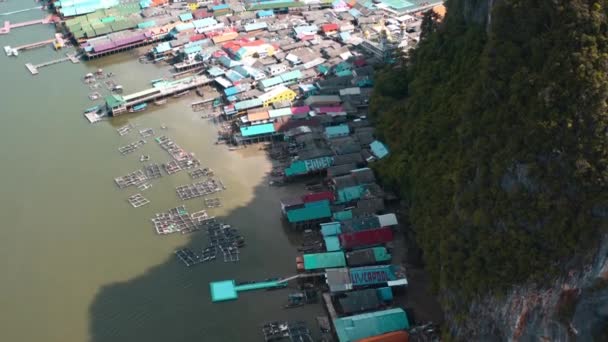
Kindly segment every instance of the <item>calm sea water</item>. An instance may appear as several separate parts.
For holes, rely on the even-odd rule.
[[[94,104],[87,97],[90,91],[81,80],[83,75],[100,67],[117,75],[115,79],[129,93],[147,88],[149,80],[169,75],[167,70],[157,66],[138,64],[136,51],[77,65],[64,63],[41,69],[38,76],[31,76],[24,66],[62,57],[65,51],[57,52],[50,47],[24,52],[18,57],[0,56],[0,159],[2,163],[0,183],[0,275],[0,341],[28,341],[63,342],[100,341],[261,341],[260,325],[265,321],[280,319],[311,319],[322,312],[320,304],[292,310],[282,310],[289,290],[245,293],[235,302],[211,304],[208,286],[209,281],[228,279],[250,280],[294,274],[296,251],[280,221],[279,199],[294,193],[295,189],[268,187],[265,177],[271,166],[265,155],[255,148],[234,153],[214,144],[216,128],[191,110],[189,104],[197,99],[193,96],[171,100],[164,106],[93,125],[84,120],[81,110]],[[192,182],[185,172],[155,180],[152,188],[142,193],[152,202],[148,206],[134,209],[125,201],[136,189],[118,190],[112,179],[140,168],[139,154],[150,154],[152,162],[163,163],[170,158],[152,139],[141,149],[129,156],[121,156],[116,149],[140,138],[135,132],[120,138],[115,129],[128,123],[139,125],[137,129],[149,127],[172,138],[185,149],[195,153],[204,166],[213,168],[229,189],[220,194],[224,207],[209,212],[242,230],[248,245],[242,252],[242,261],[236,264],[217,262],[188,269],[176,261],[172,253],[178,247],[202,247],[206,237],[203,233],[160,237],[155,234],[149,219],[156,213],[180,205],[174,187]],[[24,44],[51,38],[55,30],[49,25],[17,29],[0,38],[0,46]],[[34,1],[0,2],[0,13],[34,6]],[[42,17],[44,13],[38,10],[0,18],[16,22]],[[184,202],[192,212],[204,207],[201,199]],[[168,131],[160,131],[161,123],[169,127]]]

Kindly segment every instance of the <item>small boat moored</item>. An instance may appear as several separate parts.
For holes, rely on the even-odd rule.
[[[139,112],[145,110],[147,107],[147,103],[143,103],[136,105],[129,109],[129,112]]]

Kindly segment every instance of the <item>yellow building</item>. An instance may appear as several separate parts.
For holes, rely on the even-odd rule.
[[[196,3],[189,3],[188,6],[191,11],[195,11],[198,7],[198,4]]]
[[[263,106],[266,107],[270,106],[275,103],[279,102],[286,101],[292,102],[295,98],[297,94],[290,89],[282,85],[280,85],[258,97],[262,102]]]

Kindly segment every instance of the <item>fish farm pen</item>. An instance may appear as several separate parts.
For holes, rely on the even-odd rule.
[[[159,165],[152,163],[154,164],[149,164],[144,166],[144,170],[145,174],[148,179],[153,179],[160,178],[162,177],[162,173]]]
[[[145,205],[150,203],[151,202],[140,194],[136,194],[134,195],[133,195],[128,198],[128,202],[135,208],[137,208]]]
[[[146,140],[140,139],[142,140],[137,141],[125,146],[118,148],[118,152],[119,151],[121,155],[125,155],[129,154],[133,152],[145,144],[146,144]]]
[[[124,176],[118,177],[114,179],[119,188],[122,189],[131,186],[137,186],[145,183],[148,179],[142,170],[137,170]]]
[[[175,252],[179,259],[188,267],[200,263],[213,261],[222,256],[224,262],[236,262],[240,261],[240,248],[244,247],[245,243],[243,238],[237,229],[227,224],[222,223],[213,218],[206,218],[197,222],[198,227],[197,230],[201,230],[205,229],[207,232],[208,244],[198,253],[189,249],[181,249]]]

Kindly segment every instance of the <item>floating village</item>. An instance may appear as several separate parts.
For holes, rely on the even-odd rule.
[[[136,112],[145,112],[149,106],[170,106],[175,98],[188,97],[193,111],[218,127],[216,142],[231,150],[250,148],[264,150],[273,163],[269,185],[301,184],[308,193],[280,201],[285,224],[302,236],[292,274],[254,281],[220,280],[210,283],[211,300],[221,306],[223,301],[237,300],[241,292],[261,290],[284,290],[286,310],[308,305],[322,305],[326,315],[317,317],[317,328],[300,321],[260,322],[260,341],[314,341],[313,336],[321,336],[321,341],[439,341],[438,329],[432,322],[417,322],[402,303],[408,292],[408,272],[396,255],[395,239],[401,232],[395,194],[381,186],[374,173],[373,164],[391,154],[386,145],[376,137],[374,127],[368,117],[368,106],[374,83],[374,69],[395,60],[397,51],[405,54],[419,42],[423,13],[433,10],[439,19],[446,14],[441,0],[223,0],[209,1],[183,0],[52,0],[38,2],[41,6],[26,10],[43,9],[44,19],[20,23],[4,22],[0,34],[31,25],[55,25],[57,34],[45,40],[21,46],[4,46],[6,55],[17,59],[23,51],[50,45],[57,49],[70,48],[63,58],[25,67],[34,76],[43,68],[62,62],[80,63],[134,49],[141,63],[165,66],[172,76],[150,81],[150,88],[128,90],[116,83],[112,73],[101,70],[83,76],[91,90],[89,98],[97,103],[82,113],[91,124]],[[175,251],[175,261],[194,271],[210,262],[236,263],[246,251],[246,242],[239,229],[210,215],[214,209],[222,206],[220,195],[227,188],[215,172],[172,139],[166,126],[145,128],[130,123],[116,129],[120,136],[133,138],[117,152],[126,157],[138,156],[142,168],[114,177],[114,184],[122,191],[133,191],[125,197],[125,205],[138,208],[152,203],[145,195],[156,180],[184,171],[192,180],[175,188],[176,201],[184,202],[150,218],[151,230],[159,235],[196,233],[206,234],[207,245]],[[153,144],[166,153],[167,162],[156,163],[137,151],[146,144]]]

